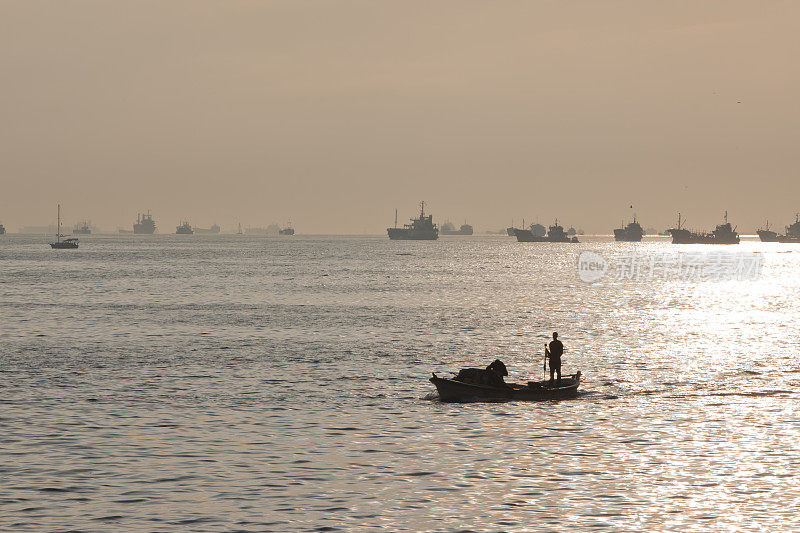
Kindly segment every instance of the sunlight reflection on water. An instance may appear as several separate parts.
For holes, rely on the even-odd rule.
[[[576,265],[579,251],[590,248],[610,255],[619,245],[600,238],[580,245],[518,244],[507,238],[451,238],[432,243],[399,243],[380,238],[296,237],[292,239],[213,237],[184,240],[158,235],[150,239],[90,237],[75,254],[54,254],[23,238],[11,237],[0,249],[2,328],[4,495],[1,500],[1,529],[120,529],[285,530],[318,528],[408,530],[752,530],[800,528],[796,499],[800,458],[797,424],[799,247],[743,242],[738,249],[764,252],[763,276],[757,281],[627,283],[607,280],[587,285],[578,279]],[[450,405],[424,399],[431,391],[428,375],[504,359],[514,381],[541,376],[542,345],[556,329],[565,340],[565,369],[584,371],[584,392],[576,401]],[[656,239],[635,246],[644,253],[663,251],[671,245]]]

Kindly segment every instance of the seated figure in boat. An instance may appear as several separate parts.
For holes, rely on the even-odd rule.
[[[461,369],[454,380],[468,383],[498,387],[507,387],[502,376],[508,376],[508,372],[504,363],[497,359],[484,369],[472,368]]]

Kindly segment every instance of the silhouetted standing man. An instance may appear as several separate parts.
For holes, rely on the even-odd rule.
[[[557,374],[557,383],[560,384],[561,378],[561,358],[564,349],[562,342],[558,340],[558,332],[553,332],[553,339],[549,344],[549,349],[547,354],[549,359],[550,371],[550,383],[552,386],[554,379],[554,374]]]

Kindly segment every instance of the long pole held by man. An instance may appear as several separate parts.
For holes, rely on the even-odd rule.
[[[545,347],[543,365],[543,381],[546,380],[547,367],[547,363],[550,353],[549,355],[548,345],[546,342],[544,345]]]

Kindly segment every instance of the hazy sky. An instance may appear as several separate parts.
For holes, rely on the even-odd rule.
[[[470,221],[480,231],[507,226],[513,219],[559,220],[591,232],[608,232],[635,207],[643,226],[667,227],[681,210],[693,227],[712,228],[726,209],[741,231],[752,231],[768,217],[774,225],[787,224],[800,209],[800,2],[674,1],[320,1],[64,1],[0,0],[0,220],[10,229],[54,221],[57,201],[63,204],[67,225],[85,217],[102,227],[130,226],[139,210],[151,209],[162,231],[171,232],[182,217],[202,226],[266,225],[291,219],[299,232],[377,233],[392,225],[396,206],[402,220],[415,214],[419,200],[426,200],[436,220]]]

